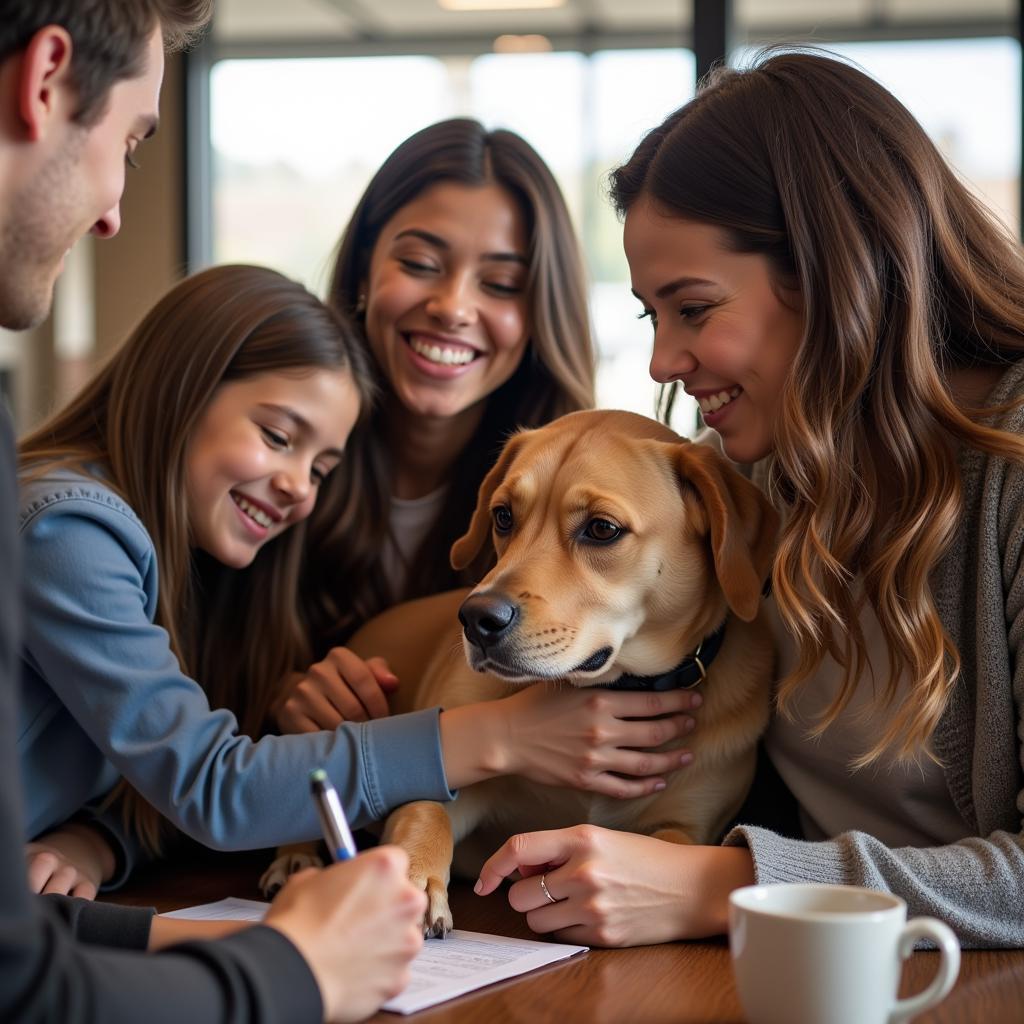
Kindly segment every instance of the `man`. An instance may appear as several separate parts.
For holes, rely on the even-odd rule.
[[[16,500],[13,435],[7,411],[0,407],[0,1019],[23,1021],[183,1021],[349,1021],[367,1016],[403,985],[408,963],[418,947],[424,897],[406,882],[404,856],[394,849],[380,848],[349,863],[295,877],[274,903],[263,926],[240,930],[214,942],[196,942],[150,957],[111,946],[157,947],[203,927],[153,919],[153,912],[63,898],[30,896],[25,881],[15,724],[20,631],[17,581]],[[46,318],[66,251],[87,231],[105,239],[118,232],[126,162],[156,127],[165,48],[182,46],[209,21],[212,0],[0,0],[0,326],[23,330]]]

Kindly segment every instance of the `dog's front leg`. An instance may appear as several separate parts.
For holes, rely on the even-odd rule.
[[[454,844],[451,822],[442,804],[426,801],[418,801],[401,806],[388,817],[382,839],[383,843],[394,843],[406,851],[410,860],[409,879],[427,893],[428,905],[424,917],[424,935],[444,937],[452,930],[453,922],[448,900],[447,891]]]
[[[316,841],[289,845],[276,848],[274,860],[261,877],[258,884],[263,895],[268,899],[272,899],[292,874],[309,867],[322,867],[324,862],[321,856],[320,843]]]

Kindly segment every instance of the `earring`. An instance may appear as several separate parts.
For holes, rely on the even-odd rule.
[[[361,292],[358,296],[354,311],[356,315],[361,315],[365,313],[367,304],[366,299],[366,294]]]

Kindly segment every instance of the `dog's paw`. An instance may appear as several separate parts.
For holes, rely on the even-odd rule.
[[[411,879],[414,884],[418,884],[426,893],[428,902],[423,921],[423,931],[426,938],[436,937],[444,938],[453,930],[453,920],[448,900],[446,884],[440,879],[435,877],[429,877],[425,879]]]
[[[263,895],[268,899],[272,899],[283,886],[289,877],[299,871],[309,867],[318,868],[325,866],[323,861],[317,854],[302,850],[294,850],[278,855],[259,880],[259,887]]]

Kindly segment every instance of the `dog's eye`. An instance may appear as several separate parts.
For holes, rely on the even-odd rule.
[[[584,536],[588,539],[600,543],[608,543],[616,539],[623,532],[621,527],[605,519],[596,518],[589,521],[584,531]]]
[[[506,505],[499,505],[492,510],[492,516],[495,528],[498,533],[504,534],[510,532],[513,526],[513,519],[511,511]]]

